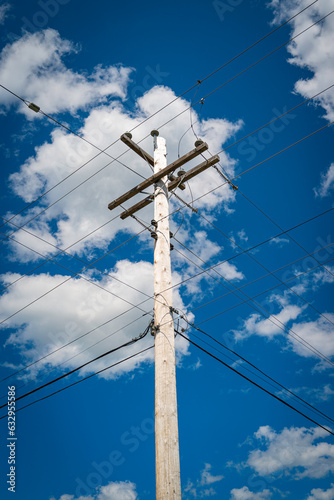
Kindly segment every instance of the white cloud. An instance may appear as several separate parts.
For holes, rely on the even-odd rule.
[[[134,262],[124,260],[118,262],[115,267],[109,271],[110,276],[100,276],[85,274],[96,284],[113,293],[108,293],[89,282],[78,278],[72,279],[22,311],[1,325],[2,329],[13,328],[14,332],[8,337],[5,346],[11,346],[21,354],[24,364],[29,363],[115,317],[120,316],[87,336],[59,351],[29,369],[29,378],[36,377],[46,366],[52,367],[64,362],[63,369],[71,369],[84,363],[108,350],[123,344],[140,334],[146,328],[152,317],[151,315],[142,316],[145,311],[151,312],[153,304],[152,299],[124,314],[131,307],[144,301],[153,294],[153,264],[144,261]],[[60,284],[69,277],[61,275],[40,274],[27,276],[8,288],[0,299],[1,312],[1,320],[17,311],[52,288]],[[153,339],[149,333],[145,339],[87,366],[80,374],[92,373],[152,345]],[[154,354],[151,350],[101,374],[106,379],[114,378],[131,371],[145,363],[153,361]],[[178,337],[175,341],[179,359],[188,353],[189,343]],[[5,285],[21,278],[19,274],[9,273],[0,278]],[[174,306],[180,310],[186,310],[176,289],[174,295]],[[118,329],[120,331],[78,356],[80,352]],[[117,280],[125,282],[133,288],[129,288]],[[127,328],[125,325],[140,318]]]
[[[205,498],[215,496],[216,492],[214,488],[209,486],[215,483],[219,482],[225,477],[222,475],[215,475],[211,474],[212,464],[206,463],[203,469],[200,474],[200,479],[197,480],[195,484],[189,479],[185,488],[184,492],[189,494],[193,498]]]
[[[284,325],[287,325],[290,321],[295,319],[302,313],[303,309],[299,306],[290,304],[285,301],[280,300],[282,308],[278,313],[270,315],[269,318],[264,318],[257,313],[251,314],[243,323],[242,327],[238,330],[234,332],[236,340],[248,337],[251,335],[256,335],[271,339],[278,335],[286,335]]]
[[[4,49],[0,61],[0,74],[4,83],[19,93],[24,90],[25,94],[48,112],[66,111],[71,112],[87,111],[81,127],[77,132],[103,150],[126,131],[135,127],[145,118],[176,97],[171,89],[161,86],[154,87],[137,100],[134,111],[128,111],[117,97],[125,98],[131,68],[113,67],[102,69],[97,67],[92,75],[75,73],[66,67],[63,58],[76,50],[72,43],[62,39],[55,30],[46,30],[33,35],[28,34]],[[81,240],[72,250],[80,253],[98,248],[106,249],[119,232],[137,233],[140,228],[132,219],[107,222],[122,211],[120,207],[111,213],[107,208],[108,203],[137,184],[151,172],[147,164],[121,142],[117,142],[108,152],[114,157],[126,152],[120,160],[139,174],[132,173],[124,165],[114,162],[88,181],[84,181],[112,160],[108,156],[100,155],[43,197],[39,203],[14,219],[15,224],[22,225],[48,205],[54,205],[26,227],[31,230],[63,248]],[[97,149],[56,127],[51,133],[50,141],[36,146],[34,155],[26,159],[19,170],[10,176],[10,183],[13,193],[29,203],[66,177],[98,153]],[[169,163],[177,158],[179,138],[189,126],[189,101],[178,99],[157,116],[134,131],[133,139],[137,142],[180,112],[184,114],[162,128],[161,133],[167,140]],[[233,123],[223,119],[202,120],[198,125],[202,139],[208,143],[213,154],[220,149],[225,141],[240,129],[242,122]],[[189,182],[190,188],[179,194],[189,203],[193,199],[203,195],[203,184],[208,192],[222,182],[215,169],[209,169]],[[205,210],[226,210],[235,199],[235,193],[229,186],[225,185],[196,202],[196,206]],[[39,258],[11,242],[10,246],[14,258],[24,261]],[[223,152],[220,156],[224,167],[233,173],[235,161]],[[194,137],[189,134],[182,141],[183,154],[194,147]],[[152,205],[141,211],[141,217],[149,222],[152,218]],[[150,136],[141,145],[151,154],[154,147]],[[37,248],[43,253],[52,254],[53,248],[39,242]],[[20,231],[15,234],[26,244],[32,239]],[[16,109],[30,117],[37,116],[24,106]],[[12,98],[2,93],[3,106],[12,105]],[[171,211],[180,206],[180,202],[171,197]],[[81,238],[105,223],[104,227],[87,238]],[[140,200],[138,196],[126,203],[127,207]],[[187,169],[201,161],[197,159],[188,164]],[[12,67],[16,67],[15,82],[11,80],[13,76]]]
[[[328,172],[322,173],[321,178],[320,186],[318,188],[314,188],[315,195],[322,198],[328,196],[331,189],[332,190],[334,186],[334,163],[332,163],[327,171]]]
[[[331,48],[334,44],[334,16],[330,15],[329,17],[300,36],[288,45],[288,50],[291,55],[289,62],[299,67],[309,70],[313,75],[309,78],[301,79],[296,82],[295,86],[295,90],[305,98],[309,98],[333,84],[334,78],[334,55]],[[288,25],[292,27],[291,38],[333,10],[333,4],[331,0],[323,0],[316,3],[296,18]],[[287,0],[273,0],[270,5],[274,10],[275,18],[274,22],[279,23],[289,18],[305,7],[310,3],[306,0],[299,0],[295,1]],[[317,98],[315,102],[321,105],[326,112],[325,117],[331,122],[334,118],[334,90],[332,88]]]
[[[66,55],[79,51],[70,41],[61,39],[59,33],[52,29],[47,29],[33,34],[27,33],[11,44],[5,46],[0,55],[0,79],[2,84],[24,98],[36,103],[45,113],[52,114],[68,111],[74,113],[79,110],[106,100],[107,96],[116,96],[124,99],[131,69],[120,66],[96,67],[91,75],[72,71],[66,67],[63,61]],[[13,104],[18,105],[18,110],[25,114],[27,118],[32,119],[38,116],[10,94],[1,91],[0,102],[4,109],[8,109]]]
[[[129,481],[120,481],[118,482],[111,482],[107,485],[100,487],[97,492],[94,496],[80,496],[79,498],[75,498],[74,495],[70,495],[66,494],[62,495],[59,500],[138,500],[138,495],[136,491],[136,485]],[[57,500],[53,498],[52,500]]]
[[[334,484],[332,484],[330,488],[326,490],[323,490],[319,488],[315,488],[311,490],[311,494],[308,496],[306,500],[333,500],[334,498]]]
[[[77,132],[103,150],[123,133],[135,127],[144,119],[175,98],[174,92],[167,87],[157,86],[146,92],[130,112],[120,99],[125,99],[131,68],[113,67],[103,69],[96,67],[92,74],[74,72],[65,65],[65,57],[70,53],[74,58],[77,49],[70,41],[62,39],[56,31],[49,29],[35,34],[28,34],[3,49],[0,58],[0,75],[4,83],[18,93],[23,93],[49,113],[75,112],[82,125]],[[13,219],[16,225],[22,225],[47,206],[52,205],[43,215],[28,223],[26,229],[49,242],[49,245],[19,229],[14,236],[22,243],[49,257],[56,253],[55,245],[92,259],[102,251],[113,248],[115,238],[123,232],[123,241],[143,229],[132,219],[110,221],[122,211],[121,207],[110,213],[107,207],[108,203],[140,182],[141,178],[116,161],[85,183],[84,181],[112,160],[108,156],[100,155],[43,197],[37,204]],[[128,307],[120,300],[82,280],[73,279],[9,320],[2,326],[16,329],[7,342],[16,346],[26,363],[50,351],[56,338],[64,343],[118,314]],[[51,131],[49,140],[35,147],[35,151],[9,179],[13,193],[28,204],[70,174],[97,153],[96,149],[60,128]],[[179,138],[189,126],[189,101],[178,99],[155,117],[133,132],[133,140],[137,142],[177,114],[184,112],[179,118],[164,126],[160,133],[167,139],[169,163],[177,158]],[[68,276],[41,274],[26,277],[8,289],[1,299],[3,313],[6,317],[64,280]],[[145,293],[152,294],[152,265],[146,262],[130,262],[124,259],[109,271]],[[222,148],[223,143],[240,129],[242,122],[233,123],[223,119],[201,120],[197,126],[202,139],[207,142],[213,154]],[[111,347],[138,335],[149,321],[147,317],[125,330],[124,325],[139,315],[140,311],[135,310],[98,331],[94,336],[97,341],[112,330],[123,329],[111,341]],[[64,361],[67,368],[78,365],[78,360],[84,362],[106,349],[101,344],[70,362],[66,362],[67,358],[78,353],[84,346],[84,342],[78,342],[44,361],[52,366]],[[227,185],[196,202],[197,207],[216,213],[235,201],[235,193]],[[181,193],[187,202],[203,194],[203,184],[209,190],[222,182],[216,170],[210,169],[191,181],[191,189]],[[146,163],[119,141],[109,151],[114,156],[127,152],[121,160],[144,178],[152,172]],[[195,232],[190,223],[185,236],[196,242],[195,249],[206,259],[214,258],[221,248],[207,238],[204,231]],[[106,277],[88,272],[95,282],[135,304],[146,298],[138,292],[132,291]],[[22,262],[39,260],[40,256],[13,242],[9,242],[10,258]],[[153,358],[150,353],[103,375],[112,377],[132,370],[142,362]],[[242,279],[243,275],[231,264],[222,265],[221,272],[229,279]],[[195,138],[189,134],[183,139],[181,155],[194,148]],[[232,173],[236,162],[226,154],[221,153],[221,164]],[[188,352],[188,343],[177,338],[178,360]],[[88,371],[95,371],[118,359],[116,355],[90,367]],[[152,220],[152,205],[141,211],[140,217],[145,221]],[[174,307],[185,310],[178,291],[174,291]],[[141,145],[152,155],[153,143],[150,135]],[[15,102],[1,94],[2,103],[6,110]],[[31,117],[37,116],[26,108],[20,106],[12,108]],[[20,275],[8,274],[2,277],[5,283],[18,279]],[[181,281],[191,270],[186,268],[173,282]],[[145,231],[138,242],[142,245],[151,239]],[[203,161],[198,159],[187,164],[187,169]],[[180,203],[172,196],[171,211]],[[127,208],[139,200],[139,196],[125,204]],[[40,372],[37,366],[31,369],[30,377]],[[128,349],[126,354],[137,351],[137,346]],[[12,67],[16,68],[14,80]],[[147,311],[153,306],[149,302]]]
[[[314,321],[307,321],[299,323],[294,323],[291,328],[294,332],[310,344],[327,357],[330,357],[334,355],[334,329],[333,324],[321,316]],[[300,355],[305,357],[316,356],[315,354],[298,342],[289,337],[290,342],[295,352]],[[325,315],[334,323],[334,314],[326,312]]]
[[[282,238],[278,237],[277,238],[271,239],[269,243],[270,244],[276,244],[280,246],[278,247],[282,247],[285,244],[290,242],[290,240],[286,238]]]
[[[247,462],[247,465],[256,471],[259,475],[264,476],[282,472],[292,475],[296,478],[300,479],[305,477],[314,478],[321,478],[334,471],[334,446],[327,443],[322,439],[328,435],[325,430],[318,428],[284,428],[279,434],[268,426],[261,426],[254,435],[257,440],[261,441],[264,449],[256,449],[250,452]]]
[[[245,486],[239,489],[232,489],[231,491],[231,495],[230,500],[266,500],[271,498],[272,494],[268,489],[266,489],[260,492],[256,493],[250,491],[248,487]]]
[[[134,483],[128,482],[119,482],[109,483],[109,485],[101,487],[100,492],[96,500],[135,500],[139,497],[136,492],[136,486]]]
[[[0,25],[4,24],[5,20],[7,17],[7,12],[11,9],[11,5],[8,3],[4,3],[0,5]]]
[[[209,485],[213,483],[221,481],[224,477],[223,475],[217,475],[215,476],[211,474],[210,470],[212,469],[212,465],[207,463],[206,463],[204,468],[201,474],[200,484],[203,485]]]
[[[248,240],[248,237],[244,229],[241,229],[237,234],[240,239],[245,242],[249,241]]]
[[[320,401],[327,401],[333,398],[334,394],[334,390],[332,388],[330,384],[325,384],[323,387],[317,388],[302,387],[292,388],[291,390],[296,393],[302,393],[306,394],[312,398],[313,400]]]

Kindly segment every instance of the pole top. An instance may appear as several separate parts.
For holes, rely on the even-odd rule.
[[[125,136],[129,138],[130,139],[132,139],[132,134],[129,132],[125,132],[124,135]]]
[[[160,136],[159,135],[159,131],[157,130],[152,130],[151,132],[151,136],[154,137]]]
[[[199,139],[197,140],[196,140],[195,144],[194,144],[196,148],[202,144],[203,144],[203,140]]]

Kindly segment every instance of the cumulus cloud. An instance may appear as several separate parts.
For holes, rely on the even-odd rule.
[[[296,82],[294,90],[300,94],[305,98],[309,98],[333,84],[334,78],[334,55],[330,48],[334,43],[334,18],[331,14],[325,20],[313,27],[305,33],[298,37],[288,45],[288,50],[290,54],[289,63],[304,69],[309,70],[313,75],[309,78],[304,78],[300,79]],[[291,38],[330,12],[333,7],[331,0],[323,0],[315,4],[293,20],[288,26],[292,26],[291,33]],[[286,0],[273,0],[270,4],[274,11],[274,23],[279,23],[289,18],[304,8],[310,3],[306,0],[300,0],[296,1]],[[334,90],[332,88],[314,100],[325,110],[325,118],[331,122],[334,118]]]
[[[12,192],[28,204],[48,190],[38,203],[13,220],[16,225],[27,224],[27,229],[62,247],[74,246],[72,250],[79,253],[99,248],[105,250],[119,232],[138,232],[138,225],[133,219],[109,221],[120,213],[121,207],[110,214],[107,208],[108,203],[137,184],[151,173],[147,163],[132,152],[118,139],[122,133],[137,126],[143,120],[177,97],[172,90],[163,86],[155,86],[138,99],[134,110],[130,112],[119,98],[124,99],[131,69],[122,67],[96,68],[93,75],[75,73],[64,65],[64,56],[77,50],[70,41],[62,39],[56,31],[50,29],[34,34],[27,34],[3,50],[0,61],[0,73],[2,81],[18,93],[24,90],[35,102],[48,112],[79,112],[86,110],[84,117],[80,116],[82,125],[77,132],[100,149],[106,149],[111,143],[116,142],[107,152],[112,157],[101,154],[92,160],[99,151],[88,144],[58,128],[51,131],[50,140],[36,147],[34,152],[9,179]],[[161,134],[167,139],[169,163],[177,158],[179,139],[189,126],[189,102],[184,99],[178,99],[155,117],[133,132],[133,139],[137,142],[150,133],[151,129],[162,127]],[[208,192],[222,183],[219,174],[213,169],[209,169],[188,182],[182,197],[190,204],[194,198],[202,197],[194,204],[204,210],[228,210],[235,199],[235,192],[226,184],[203,198],[203,184]],[[198,122],[198,131],[213,153],[221,149],[224,142],[241,128],[242,121],[232,123],[227,120],[212,118]],[[25,262],[38,257],[12,243],[11,250],[14,257]],[[235,161],[224,152],[220,154],[222,166],[233,173]],[[193,148],[195,137],[189,134],[183,139],[181,155]],[[141,211],[142,218],[149,221],[152,217],[152,205]],[[140,144],[152,155],[153,144],[150,137]],[[1,94],[2,104],[7,107],[12,104],[11,97]],[[180,202],[173,196],[171,202],[171,212],[180,206]],[[24,243],[32,240],[20,231],[15,234]],[[18,109],[32,117],[37,116],[24,105]],[[38,247],[52,255],[53,248],[48,244]],[[187,165],[187,169],[197,164],[200,160],[194,160]],[[177,119],[164,125],[176,115],[182,113]],[[15,86],[11,80],[15,66]],[[124,205],[131,206],[135,200],[131,200]],[[43,214],[28,222],[46,208]],[[63,178],[67,179],[52,190]],[[119,161],[112,160],[122,154]],[[18,64],[21,57],[24,64]]]
[[[90,260],[119,244],[116,237],[131,238],[143,228],[133,219],[119,220],[120,207],[110,214],[107,204],[151,174],[150,166],[117,139],[126,131],[135,128],[146,118],[177,97],[172,90],[164,86],[155,86],[138,99],[131,112],[124,103],[131,70],[120,66],[94,69],[93,73],[75,72],[66,66],[66,56],[79,50],[72,42],[62,39],[56,30],[48,29],[34,34],[26,34],[4,48],[0,56],[0,75],[3,83],[19,93],[23,93],[49,113],[77,113],[77,120],[81,125],[77,132],[102,150],[115,143],[108,151],[112,158],[102,154],[91,160],[98,152],[95,148],[60,128],[51,129],[49,140],[36,146],[34,152],[9,179],[13,194],[28,204],[48,191],[39,201],[11,221],[17,226],[27,224],[12,236],[22,244],[9,240],[10,259],[23,263],[40,260],[42,256],[51,257],[57,253],[55,246]],[[129,305],[122,301],[122,296],[135,305],[152,294],[152,265],[137,258],[134,263],[124,259],[109,270],[112,278],[86,271],[85,277],[94,280],[95,286],[77,277],[59,285],[70,276],[43,273],[22,278],[18,273],[1,276],[4,286],[17,280],[1,297],[3,317],[8,316],[52,288],[57,287],[54,291],[5,322],[2,327],[14,329],[7,342],[21,353],[24,362],[30,362],[52,350],[53,345],[68,342],[88,330],[124,312]],[[95,332],[95,340],[101,340],[108,331],[120,329],[120,333],[69,362],[67,358],[78,355],[83,347],[83,342],[74,343],[31,369],[30,376],[34,376],[46,365],[62,363],[67,369],[101,353],[107,345],[112,347],[138,335],[147,325],[148,316],[131,327],[124,326],[143,312],[134,310]],[[168,163],[177,158],[180,137],[189,127],[189,101],[178,99],[155,117],[133,131],[133,140],[138,142],[149,135],[140,145],[152,155],[153,145],[150,130],[160,127],[168,145]],[[213,153],[222,148],[224,142],[242,128],[241,120],[233,123],[221,118],[202,120],[192,111],[197,121],[197,131]],[[195,241],[193,248],[204,260],[216,258],[221,249],[205,232],[185,222],[183,232],[187,242]],[[222,182],[215,169],[209,169],[190,181],[182,196],[188,203],[203,194],[203,184],[209,192]],[[226,210],[234,202],[235,192],[226,185],[194,203],[203,210]],[[103,375],[110,378],[132,370],[142,362],[152,360],[149,353]],[[5,113],[14,104],[18,113],[24,113],[32,119],[38,116],[1,93]],[[219,271],[229,279],[242,279],[243,275],[232,264],[224,264]],[[195,137],[187,133],[182,142],[181,155],[194,148]],[[223,152],[220,156],[223,167],[233,174],[235,161]],[[192,266],[183,264],[183,268],[173,278],[176,283],[191,275]],[[117,355],[88,367],[95,371],[118,359]],[[178,290],[174,292],[174,307],[186,311]],[[145,222],[152,220],[152,205],[139,214]],[[177,339],[178,351],[181,356],[189,351],[185,342]],[[138,237],[142,247],[152,242],[146,231]],[[144,293],[125,287],[111,278],[120,279]],[[180,206],[180,201],[171,197],[171,212]],[[186,170],[202,161],[196,159],[187,164]],[[140,200],[139,196],[125,204],[125,208]],[[153,308],[149,301],[144,308],[144,312]],[[131,347],[119,357],[135,351]],[[177,213],[170,223],[178,224]],[[101,290],[98,286],[106,288],[116,296]],[[111,160],[119,155],[125,155],[118,161]],[[178,119],[164,125],[179,113]],[[6,213],[6,219],[14,214]],[[16,70],[13,81],[13,66]]]
[[[271,498],[272,497],[272,493],[267,489],[257,493],[250,491],[248,487],[245,486],[239,489],[232,489],[231,492],[230,500],[266,500]]]
[[[310,495],[308,496],[306,500],[333,500],[334,498],[334,484],[332,484],[330,488],[326,490],[320,489],[321,488],[316,488],[312,489]]]
[[[334,185],[334,163],[332,163],[327,171],[327,172],[322,173],[321,178],[320,186],[316,188],[314,188],[314,190],[316,197],[320,197],[322,198],[328,196],[330,191],[333,189]]]
[[[36,103],[46,113],[52,113],[68,112],[75,113],[80,109],[85,109],[91,105],[95,105],[111,96],[125,98],[127,86],[132,69],[119,66],[111,66],[107,67],[97,66],[90,75],[73,71],[65,66],[63,59],[68,55],[79,50],[69,41],[61,38],[58,32],[52,29],[47,29],[33,34],[27,33],[11,44],[5,46],[0,55],[0,77],[2,84],[28,100]],[[22,103],[9,94],[1,91],[0,98],[0,104],[3,110],[8,110],[10,106],[17,105],[19,111],[25,114],[27,118],[32,119],[38,116],[30,110]]]
[[[328,321],[324,317],[320,316],[315,321],[307,321],[299,323],[294,323],[291,328],[297,334],[323,354],[328,357],[334,356],[334,329],[333,324]],[[295,352],[300,355],[306,357],[315,356],[315,354],[301,344],[290,337],[291,344]],[[326,312],[326,316],[334,323],[334,314]]]
[[[286,325],[292,320],[296,319],[302,312],[304,308],[291,304],[286,300],[281,297],[273,296],[270,301],[278,300],[280,304],[280,310],[278,313],[270,315],[269,318],[265,318],[257,313],[251,314],[247,319],[243,320],[243,323],[240,329],[234,331],[235,338],[238,340],[254,335],[271,339],[275,336],[285,334],[284,325]]]
[[[47,291],[54,289],[51,293],[23,310],[1,325],[1,329],[10,328],[14,329],[5,343],[7,349],[11,347],[21,354],[24,364],[30,363],[91,330],[97,328],[92,335],[88,335],[51,355],[39,363],[32,366],[24,376],[30,378],[35,377],[47,367],[54,367],[61,363],[63,370],[74,368],[107,351],[125,343],[143,332],[152,318],[150,314],[153,306],[153,264],[144,261],[134,262],[124,260],[118,262],[108,275],[99,276],[87,273],[85,277],[94,283],[78,278],[70,279],[70,276],[42,274],[27,276],[6,289],[0,300],[2,320],[41,296]],[[87,366],[80,374],[91,373],[102,369],[153,344],[153,338],[149,333],[145,339]],[[145,363],[153,361],[154,356],[153,351],[149,351],[101,374],[105,379],[111,379],[131,371]],[[188,353],[188,343],[183,339],[177,338],[176,346],[179,358]],[[19,274],[9,273],[1,276],[2,283],[6,285],[21,278]],[[185,307],[177,290],[174,290],[174,306],[183,311]]]
[[[264,476],[283,472],[299,479],[307,477],[310,478],[321,478],[334,471],[334,446],[325,442],[324,439],[328,435],[326,431],[320,428],[314,428],[308,429],[303,427],[299,428],[295,427],[288,428],[284,428],[281,432],[277,432],[269,426],[261,426],[254,435],[256,439],[260,441],[264,449],[255,449],[250,452],[247,462],[247,465],[260,475]]]
[[[99,488],[97,492],[94,496],[81,496],[77,498],[73,495],[63,494],[58,500],[138,500],[138,495],[136,491],[136,485],[129,481],[120,481],[118,482],[111,482],[108,484]],[[56,500],[54,497],[49,500]]]

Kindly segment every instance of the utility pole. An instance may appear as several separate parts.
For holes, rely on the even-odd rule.
[[[172,286],[170,251],[169,208],[167,182],[168,178],[165,176],[155,184],[154,203],[154,218],[156,222],[156,238],[154,248],[154,314],[156,331],[155,336],[155,421],[156,477],[156,500],[170,499],[181,500],[181,492],[177,405],[175,366],[175,353]],[[163,138],[155,136],[154,151],[154,173],[158,173],[167,166],[166,142]]]
[[[156,500],[181,500],[180,466],[175,366],[175,340],[174,331],[172,285],[170,252],[169,207],[168,192],[178,188],[185,189],[184,183],[199,173],[217,163],[220,159],[217,155],[205,161],[187,172],[180,170],[177,178],[172,174],[175,170],[208,149],[207,144],[200,140],[195,142],[195,149],[167,166],[167,155],[165,138],[159,137],[159,132],[155,130],[150,133],[154,138],[154,159],[133,141],[130,133],[123,134],[120,139],[153,167],[155,174],[115,200],[108,205],[109,210],[116,208],[154,183],[154,193],[120,214],[121,219],[125,219],[154,201],[154,219],[150,222],[154,229],[151,234],[154,238],[154,317],[155,351],[155,438],[156,460]]]

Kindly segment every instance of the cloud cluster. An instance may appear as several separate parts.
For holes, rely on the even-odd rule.
[[[324,490],[319,488],[315,488],[311,490],[311,494],[308,496],[306,500],[333,500],[334,496],[334,484],[332,484],[330,488],[326,490]]]
[[[21,374],[27,378],[34,378],[46,369],[61,365],[62,370],[72,369],[111,349],[115,348],[138,336],[150,323],[153,304],[153,264],[143,261],[133,262],[123,260],[117,262],[114,268],[109,270],[108,275],[101,275],[90,273],[82,274],[86,279],[57,274],[53,275],[42,273],[38,275],[30,275],[20,280],[21,275],[12,273],[2,275],[1,280],[5,286],[15,281],[0,298],[1,321],[19,310],[23,310],[1,325],[2,329],[9,328],[14,330],[6,341],[6,349],[13,348],[20,353],[24,364],[30,363],[65,344],[70,343],[66,348],[59,350]],[[143,340],[89,365],[81,371],[82,375],[100,370],[151,345],[154,340],[149,333]],[[132,371],[143,363],[152,362],[154,356],[153,351],[149,351],[128,361],[102,373],[102,378],[111,379]],[[187,354],[189,344],[178,337],[176,346],[179,358]],[[174,306],[183,312],[185,308],[178,290],[174,290]],[[27,305],[50,290],[54,290],[28,307]],[[75,339],[94,329],[94,334],[87,335],[72,343]]]
[[[331,190],[334,188],[334,163],[332,163],[326,172],[322,173],[321,176],[320,186],[316,188],[314,188],[314,190],[316,197],[324,198],[325,197],[329,195]]]
[[[48,29],[32,34],[26,33],[18,40],[5,46],[0,55],[0,72],[2,84],[24,98],[36,103],[45,113],[52,114],[68,111],[72,113],[85,109],[94,104],[104,101],[109,97],[116,97],[125,98],[131,69],[120,66],[111,66],[107,67],[97,66],[90,75],[74,71],[66,67],[64,59],[67,55],[77,52],[78,48],[69,41],[61,38],[58,32],[52,29]],[[12,95],[1,92],[0,97],[0,105],[7,110],[11,105],[18,105],[19,101]],[[30,119],[34,119],[34,114],[21,102],[18,109]]]
[[[290,54],[289,63],[307,70],[313,74],[308,78],[301,78],[296,82],[294,90],[300,94],[305,98],[309,98],[333,84],[334,78],[334,57],[333,52],[330,48],[334,43],[334,16],[330,15],[320,23],[298,37],[288,45],[288,50]],[[329,13],[333,7],[331,0],[323,0],[316,3],[296,18],[288,25],[292,26],[291,37],[296,35]],[[274,22],[279,23],[286,20],[304,8],[310,3],[306,0],[290,1],[292,0],[273,0],[270,4],[274,11],[275,17]],[[316,98],[316,102],[325,110],[325,118],[331,122],[334,118],[334,92],[333,88]]]
[[[99,488],[98,492],[93,496],[81,496],[77,498],[73,495],[65,494],[60,497],[59,500],[137,500],[138,496],[136,490],[136,485],[129,481],[120,481],[118,482],[111,482],[108,484]],[[53,498],[49,500],[57,500]]]
[[[72,42],[62,39],[56,30],[48,29],[32,34],[27,33],[4,48],[0,55],[0,76],[3,83],[19,94],[23,94],[49,113],[76,113],[81,126],[78,133],[97,147],[90,145],[60,128],[53,128],[47,141],[35,147],[35,151],[9,179],[12,192],[28,204],[48,191],[41,199],[12,220],[11,230],[16,232],[7,242],[9,258],[22,263],[40,261],[42,257],[51,257],[64,248],[88,260],[112,248],[117,237],[130,238],[143,230],[132,218],[123,221],[119,219],[120,207],[110,214],[107,204],[151,174],[149,165],[118,140],[125,131],[133,129],[134,140],[139,143],[144,136],[150,137],[140,144],[151,154],[153,146],[150,130],[160,127],[168,145],[168,163],[194,148],[195,137],[192,133],[179,140],[189,125],[189,102],[184,99],[175,99],[174,91],[164,86],[155,86],[138,99],[133,111],[126,108],[127,87],[132,69],[120,66],[96,67],[92,74],[74,71],[66,66],[66,56],[79,50]],[[41,272],[24,277],[12,272],[1,277],[4,286],[15,283],[8,287],[0,299],[4,318],[23,308],[3,324],[1,328],[14,330],[6,342],[22,354],[24,363],[32,362],[61,344],[70,342],[87,331],[116,318],[94,332],[94,341],[99,343],[83,353],[89,337],[82,339],[31,367],[28,377],[36,376],[46,367],[53,367],[62,362],[63,369],[72,368],[136,336],[146,327],[150,317],[141,315],[152,310],[152,299],[137,308],[132,307],[152,296],[153,265],[138,258],[125,259],[126,247],[123,259],[107,270],[110,277],[86,270],[81,278],[66,275]],[[214,153],[221,148],[223,143],[240,129],[242,122],[233,123],[223,119],[199,120],[195,112],[191,110],[198,133]],[[218,256],[221,247],[210,240],[206,232],[194,230],[191,224],[185,223],[178,236],[206,261]],[[219,174],[212,168],[191,181],[182,195],[188,203],[203,195],[203,184],[208,192],[222,183]],[[205,210],[228,208],[235,198],[233,190],[226,184],[195,204]],[[136,345],[89,366],[83,373],[96,371],[153,343],[149,335],[140,345]],[[111,378],[132,370],[141,363],[153,359],[150,352],[104,373],[104,377]],[[12,105],[30,121],[41,117],[2,92],[0,99],[5,114]],[[184,259],[179,275],[174,274],[174,284],[197,273],[199,269]],[[225,264],[218,270],[229,279],[243,279],[242,275],[233,264]],[[233,173],[235,161],[224,153],[220,157],[225,168]],[[177,338],[178,362],[188,351],[188,345]],[[151,120],[138,127],[142,121],[173,100],[176,101]],[[145,231],[135,242],[143,248],[152,241]],[[177,289],[174,294],[174,307],[186,311]],[[152,205],[139,214],[144,221],[152,220]],[[191,282],[191,291],[198,291],[204,276]],[[180,206],[179,200],[171,197],[171,212]],[[100,343],[106,335],[118,331],[115,335]],[[97,151],[106,148],[111,157]],[[193,161],[187,168],[199,163],[203,159]],[[138,201],[139,197],[124,205]],[[16,231],[23,223],[25,228]],[[172,218],[172,226],[178,223]],[[119,161],[112,160],[120,155]]]
[[[256,473],[262,476],[266,476],[283,472],[299,479],[306,478],[321,478],[334,471],[334,446],[325,442],[323,438],[328,436],[326,431],[320,428],[314,428],[308,429],[303,427],[299,428],[295,427],[285,428],[280,432],[276,432],[269,426],[261,426],[255,434],[255,438],[262,443],[263,449],[255,449],[250,452],[247,463]]]
[[[175,93],[163,85],[153,87],[137,100],[134,110],[129,111],[125,104],[127,87],[132,69],[119,66],[97,67],[91,75],[74,71],[66,66],[66,56],[79,50],[70,41],[62,39],[57,31],[49,29],[34,34],[28,34],[4,48],[0,56],[0,76],[3,83],[18,93],[23,93],[48,113],[77,113],[81,126],[77,132],[94,146],[88,144],[59,128],[52,129],[50,140],[36,146],[34,155],[27,158],[18,171],[12,174],[9,179],[12,191],[27,204],[49,191],[39,202],[14,219],[13,223],[19,226],[27,222],[26,229],[53,244],[57,243],[61,248],[71,246],[73,251],[80,253],[94,249],[106,249],[119,232],[138,232],[138,224],[132,220],[110,220],[121,212],[121,207],[110,214],[107,208],[108,203],[137,184],[152,172],[148,165],[118,140],[122,133],[138,126],[145,119],[173,100],[176,101],[133,132],[136,143],[148,135],[152,129],[161,127],[161,134],[167,139],[169,163],[194,147],[195,135],[187,133],[180,144],[180,138],[189,127],[189,102],[184,99],[175,100]],[[229,210],[235,199],[235,193],[227,184],[203,197],[203,184],[207,193],[221,184],[221,177],[214,169],[210,169],[190,181],[182,195],[188,203],[200,197],[195,206],[205,209]],[[221,149],[223,144],[241,128],[242,120],[232,123],[225,119],[198,120],[197,112],[191,111],[197,121],[197,133],[209,144],[212,154]],[[18,110],[31,120],[41,117],[6,93],[0,93],[4,112],[15,103]],[[51,245],[38,243],[21,229],[14,235],[20,242],[51,255],[54,250]],[[11,242],[10,246],[13,257],[23,262],[41,258],[23,247]],[[225,153],[221,153],[221,160],[223,167],[233,174],[235,162]],[[151,154],[153,145],[150,135],[141,145]],[[151,206],[140,213],[144,219],[151,220],[153,211]],[[171,197],[171,210],[179,208],[180,202]],[[108,156],[99,152],[113,143],[113,147],[107,149]],[[137,196],[125,205],[130,206],[141,197]],[[201,160],[193,160],[186,168],[196,165]],[[118,161],[112,160],[122,154]]]
[[[214,475],[211,473],[212,465],[206,462],[203,469],[200,474],[200,478],[194,483],[189,479],[183,493],[191,496],[188,498],[205,498],[215,496],[216,492],[212,485],[213,484],[221,481],[224,477],[223,475]]]
[[[237,490],[236,488],[231,490],[231,493],[230,500],[267,500],[271,498],[272,494],[268,489],[264,489],[263,491],[256,493],[250,491],[248,487],[246,486],[245,486]]]

